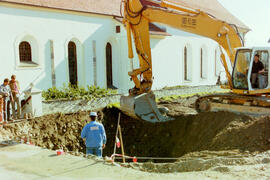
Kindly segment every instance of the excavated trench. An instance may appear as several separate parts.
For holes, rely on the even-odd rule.
[[[251,117],[227,112],[205,113],[196,114],[193,107],[193,103],[197,97],[192,97],[187,101],[184,99],[180,99],[175,102],[162,101],[159,103],[171,109],[170,115],[176,120],[159,123],[150,123],[145,121],[133,119],[121,113],[121,124],[125,153],[127,155],[139,157],[168,157],[179,158],[176,162],[168,164],[164,162],[172,162],[172,161],[150,161],[141,165],[131,165],[133,168],[153,172],[174,172],[193,171],[206,169],[217,163],[232,163],[236,160],[233,158],[231,162],[228,158],[222,159],[229,156],[238,157],[265,151],[270,150],[270,117]],[[80,155],[85,152],[84,142],[80,137],[81,130],[89,120],[88,115],[89,111],[70,114],[63,114],[59,113],[36,118],[28,121],[5,125],[0,130],[0,139],[11,139],[19,141],[22,139],[27,139],[35,145],[54,150],[62,148],[75,155]],[[102,119],[107,135],[107,144],[103,154],[105,156],[111,156],[113,152],[115,135],[119,110],[116,108],[106,108],[99,111],[99,119]],[[239,163],[249,161],[240,158]],[[163,165],[153,163],[162,162]],[[120,148],[116,152],[121,153]],[[145,162],[145,160],[139,160],[139,162]]]
[[[212,168],[213,170],[223,172],[229,171],[228,165],[260,163],[270,162],[269,153],[265,152],[270,149],[270,117],[251,117],[227,112],[205,113],[197,114],[194,110],[193,106],[196,96],[188,99],[179,99],[175,102],[162,101],[159,103],[171,109],[170,116],[174,116],[175,120],[161,123],[150,123],[145,121],[133,119],[121,113],[121,124],[125,153],[126,155],[140,157],[165,157],[180,158],[176,161],[166,160],[137,160],[145,163],[131,163],[126,166],[145,171],[166,173],[171,172],[183,172],[207,170]],[[0,140],[10,139],[18,141],[27,140],[38,146],[54,150],[62,148],[67,152],[76,155],[82,155],[85,151],[85,146],[83,141],[80,137],[81,130],[89,120],[88,116],[89,112],[80,112],[71,114],[53,114],[18,123],[12,123],[0,128]],[[118,115],[120,111],[116,108],[106,108],[99,111],[99,117],[104,125],[108,138],[106,147],[103,154],[105,156],[111,156],[113,152]],[[268,154],[259,158],[253,159],[254,155],[263,151]],[[122,152],[118,148],[117,153]],[[251,158],[246,157],[251,156]]]
[[[247,116],[243,116],[225,112],[219,112],[215,113],[202,113],[195,115],[182,115],[175,117],[174,121],[158,123],[149,123],[145,121],[133,119],[123,114],[121,116],[121,125],[125,151],[127,155],[142,157],[179,157],[190,152],[208,150],[214,151],[238,149],[241,151],[264,151],[270,148],[270,124],[269,117],[254,118]],[[88,121],[88,112],[81,112],[73,114],[57,114],[40,117],[29,121],[15,124],[11,124],[2,128],[1,132],[2,136],[19,139],[27,137],[35,144],[39,146],[54,150],[63,147],[65,151],[84,152],[85,150],[84,143],[80,137],[80,133],[83,127]],[[107,146],[104,151],[104,155],[110,156],[113,151],[117,120],[119,111],[117,108],[103,109],[103,118],[102,122],[106,130],[108,139]]]
[[[153,157],[180,157],[191,152],[206,151],[216,151],[233,150],[237,149],[241,152],[250,151],[264,151],[270,149],[270,124],[269,117],[254,118],[247,116],[239,115],[227,112],[218,112],[216,113],[202,113],[194,115],[185,115],[175,116],[175,120],[161,123],[149,123],[145,121],[132,119],[124,115],[121,116],[121,123],[124,144],[126,154],[134,156]],[[104,123],[106,130],[107,128],[109,138],[113,138],[115,134],[115,126],[117,122],[118,110],[116,109],[106,109],[104,112]],[[109,139],[108,148],[105,153],[109,155],[113,146],[113,139]]]

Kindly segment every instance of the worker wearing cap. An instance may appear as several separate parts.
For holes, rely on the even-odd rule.
[[[86,125],[83,129],[81,133],[81,138],[86,138],[86,154],[91,154],[95,155],[99,157],[102,157],[102,149],[106,148],[105,147],[106,141],[106,133],[104,127],[101,123],[97,122],[96,123],[97,113],[95,112],[90,112],[90,116],[91,122]]]

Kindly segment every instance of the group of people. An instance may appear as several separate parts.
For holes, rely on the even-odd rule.
[[[0,87],[0,120],[3,120],[4,122],[5,123],[11,120],[12,119],[19,119],[21,115],[21,108],[19,100],[19,92],[20,88],[19,83],[16,79],[16,75],[12,75],[10,80],[7,78],[4,79],[3,83]],[[10,103],[12,107],[12,116],[11,118],[10,109]]]
[[[20,89],[19,83],[16,79],[16,75],[12,75],[10,80],[7,78],[4,79],[3,83],[0,87],[0,121],[4,119],[4,124],[5,123],[13,119],[19,119],[21,115],[21,106],[19,101]],[[84,127],[81,133],[81,137],[87,139],[85,140],[86,148],[86,154],[91,154],[95,155],[99,157],[102,157],[102,151],[105,147],[106,141],[106,133],[104,127],[101,123],[96,121],[97,117],[97,113],[95,112],[90,112],[89,116],[91,121]],[[10,110],[10,103],[12,107],[12,115],[11,117]]]

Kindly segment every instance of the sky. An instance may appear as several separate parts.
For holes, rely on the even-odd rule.
[[[269,44],[268,41],[270,38],[270,0],[218,0],[224,7],[251,29],[253,29],[251,31],[247,33],[245,40],[246,40],[246,46],[270,46],[270,42]]]

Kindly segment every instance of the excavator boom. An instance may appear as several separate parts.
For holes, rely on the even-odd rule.
[[[186,8],[180,5],[174,4],[164,0],[160,1],[132,0],[124,0],[124,19],[123,21],[126,25],[129,49],[129,58],[133,58],[133,53],[131,39],[131,33],[132,33],[136,49],[140,63],[140,68],[136,69],[129,73],[129,74],[134,82],[137,89],[139,89],[139,94],[147,92],[151,89],[152,81],[152,65],[149,30],[149,23],[159,23],[173,27],[180,30],[211,38],[220,44],[229,56],[232,64],[234,63],[235,55],[235,48],[243,46],[241,39],[236,29],[225,22],[217,19],[205,12],[188,8]],[[232,86],[231,79],[227,63],[224,56],[223,62],[231,88]],[[143,80],[138,80],[138,75],[143,76]]]

